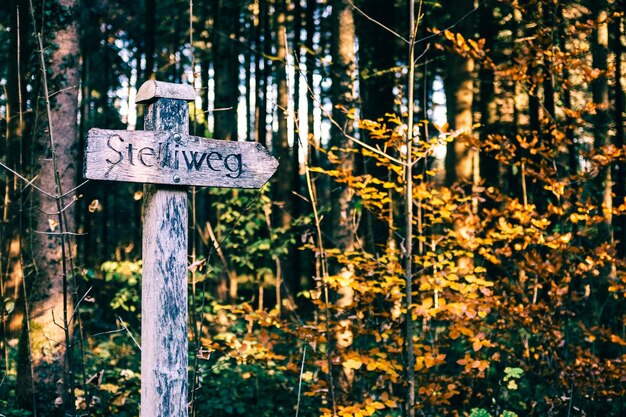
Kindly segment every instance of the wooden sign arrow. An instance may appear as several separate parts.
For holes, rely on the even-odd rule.
[[[279,163],[260,143],[209,139],[172,132],[154,131],[105,130],[94,128],[89,131],[85,151],[84,177],[90,179],[159,184],[186,185],[235,188],[261,188],[275,172]]]

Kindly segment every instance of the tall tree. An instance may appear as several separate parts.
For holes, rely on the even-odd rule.
[[[595,24],[591,46],[591,51],[593,67],[598,73],[591,85],[592,94],[595,111],[593,122],[594,150],[599,153],[604,152],[604,148],[610,144],[609,133],[610,116],[609,109],[608,60],[609,44],[609,25],[608,4],[607,0],[596,0],[591,2],[590,7]],[[597,227],[597,242],[613,244],[613,206],[611,170],[610,165],[604,164],[597,167],[597,175],[593,182],[593,192],[592,196],[593,204],[598,208],[598,214],[602,219]],[[602,269],[602,279],[614,274],[613,265],[609,264]]]
[[[498,127],[498,118],[496,94],[496,78],[495,76],[496,68],[493,61],[486,59],[481,62],[479,74],[480,86],[479,84],[480,99],[479,104],[481,121],[480,142],[486,144],[489,140],[489,136],[495,133]],[[481,38],[485,39],[485,48],[490,50],[494,49],[498,29],[497,20],[494,15],[495,11],[492,6],[485,3],[481,3],[479,12],[480,22],[479,29]],[[480,162],[480,171],[484,172],[484,176],[487,183],[491,185],[496,184],[503,179],[501,174],[500,164],[492,157],[488,155],[481,155]]]
[[[354,153],[350,151],[353,145],[347,137],[354,135],[354,120],[348,116],[356,104],[354,88],[356,65],[356,43],[353,10],[348,0],[334,0],[332,4],[332,27],[333,33],[331,45],[332,63],[332,79],[331,96],[333,104],[333,125],[331,129],[329,158],[335,160],[341,170],[350,176],[354,168]],[[355,242],[355,233],[353,199],[354,190],[343,183],[332,187],[331,196],[331,214],[330,227],[331,245],[344,253],[353,251]],[[354,300],[354,290],[349,284],[339,288],[337,304],[339,315],[335,342],[340,351],[344,351],[352,345],[352,320],[348,318],[348,310]],[[341,367],[341,374],[338,380],[340,391],[345,395],[349,394],[354,377],[354,370]],[[353,273],[348,266],[337,266],[330,273],[344,275],[348,280]]]
[[[3,156],[3,162],[16,172],[25,172],[28,151],[30,118],[27,111],[27,64],[30,58],[29,23],[28,4],[23,0],[14,0],[7,3],[7,14],[11,19],[11,27],[16,29],[10,32],[8,56],[9,62],[6,69],[6,136],[2,142],[0,152]],[[21,187],[15,175],[6,170],[3,174],[5,180],[3,185],[0,215],[0,243],[1,247],[0,264],[3,268],[0,273],[4,279],[4,294],[10,291],[14,300],[21,291],[22,273],[20,265],[23,232],[21,226],[25,217],[19,205],[24,203],[21,199]],[[19,314],[15,314],[8,328],[9,333],[13,330],[19,329],[23,303],[18,303]]]
[[[479,158],[478,151],[472,143],[473,135],[474,69],[474,60],[471,56],[460,51],[455,51],[447,60],[445,83],[447,118],[450,130],[454,131],[456,137],[452,142],[448,143],[445,164],[445,182],[447,186],[453,186],[456,182],[461,185],[466,195],[474,195],[475,189],[479,179]],[[457,29],[463,38],[467,39],[473,36],[472,21],[462,18],[465,14],[472,10],[474,4],[473,0],[455,1],[451,11],[451,21],[458,24]],[[473,239],[474,229],[473,221],[477,211],[477,198],[473,196],[472,214],[457,217],[454,226],[458,240],[464,245]],[[458,262],[458,268],[461,273],[467,273],[472,263],[471,257],[461,257]]]
[[[397,36],[380,26],[395,30],[399,20],[395,1],[381,0],[367,0],[358,2],[360,12],[356,21],[356,29],[359,41],[359,63],[361,68],[359,82],[362,99],[362,117],[367,119],[376,120],[388,113],[392,113],[394,109],[394,103],[395,69],[399,40]]]
[[[74,190],[77,178],[76,163],[78,156],[77,126],[79,75],[79,46],[77,16],[78,0],[59,0],[46,4],[46,9],[41,12],[53,16],[46,29],[48,47],[52,50],[48,60],[40,50],[41,76],[45,77],[49,68],[50,80],[42,79],[42,93],[44,101],[40,118],[47,121],[46,129],[41,129],[37,134],[35,148],[35,171],[37,175],[37,186],[51,195],[33,193],[35,204],[32,241],[34,261],[38,266],[29,287],[29,301],[31,308],[30,345],[36,378],[35,383],[37,395],[41,397],[39,415],[62,415],[74,409],[74,381],[71,357],[71,330],[70,317],[72,310],[71,288],[72,260],[75,253],[74,245],[68,237],[75,231],[74,208],[70,198],[63,195]],[[21,402],[29,404],[32,398],[29,357],[20,357],[18,367],[18,383]],[[42,47],[41,28],[37,28],[39,42]],[[20,344],[29,343],[29,338],[21,337]],[[37,21],[32,10],[33,24]]]
[[[472,183],[476,167],[474,163],[476,151],[471,144],[473,121],[472,109],[474,98],[474,60],[471,56],[453,53],[447,60],[445,83],[447,118],[451,130],[457,133],[457,138],[448,144],[448,150],[446,154],[446,184],[451,185],[455,182]],[[471,21],[462,19],[464,14],[473,9],[473,0],[454,1],[454,6],[450,8],[451,12],[451,21],[457,23],[456,28],[463,37],[467,38],[472,35]]]
[[[614,117],[615,127],[615,144],[618,149],[622,149],[625,144],[624,113],[626,103],[625,98],[624,87],[622,81],[622,69],[623,61],[622,56],[624,49],[622,38],[623,34],[622,25],[624,20],[626,1],[623,0],[615,2],[616,13],[612,22],[613,32],[612,43],[615,60],[614,69],[615,95]],[[626,174],[625,176],[626,164],[622,161],[617,163],[614,173],[615,183],[614,192],[615,200],[618,205],[626,199]],[[616,231],[620,236],[617,238],[619,254],[623,257],[626,253],[626,220],[623,216],[619,216],[616,220]]]
[[[140,76],[140,84],[145,81],[154,78],[154,71],[156,47],[155,46],[156,37],[155,33],[156,29],[156,0],[145,0],[144,21],[144,35],[145,57],[145,68],[141,78]]]
[[[259,28],[257,32],[257,39],[256,44],[257,50],[255,62],[255,80],[256,98],[255,103],[256,107],[255,112],[255,140],[264,145],[267,145],[267,95],[268,65],[267,57],[271,54],[271,38],[269,18],[269,3],[265,1],[259,3]]]
[[[214,110],[214,137],[226,140],[238,140],[237,110],[238,104],[238,82],[239,78],[238,63],[238,58],[236,54],[236,46],[239,23],[239,4],[224,0],[216,0],[215,15],[213,34],[213,54],[215,90]]]
[[[593,66],[597,71],[597,75],[592,82],[592,94],[595,111],[593,119],[594,148],[599,152],[610,143],[609,136],[609,130],[610,118],[608,80],[608,41],[609,37],[608,22],[608,2],[604,0],[591,1],[591,9],[595,23],[593,39],[591,47]],[[612,242],[612,183],[610,166],[599,166],[597,176],[594,182],[594,201],[598,208],[603,220],[598,228],[598,240],[602,242]]]
[[[314,75],[316,68],[317,58],[315,52],[314,38],[316,31],[315,15],[317,8],[317,0],[312,0],[307,2],[306,9],[305,25],[306,37],[305,43],[306,59],[307,104],[307,113],[308,149],[311,166],[316,166],[318,162],[316,145],[318,145],[318,141],[315,135],[315,112],[314,114],[315,104],[314,96],[311,91],[314,91]]]
[[[275,177],[274,198],[279,204],[279,210],[276,217],[277,225],[285,229],[290,229],[292,224],[292,202],[292,184],[293,166],[291,158],[292,149],[289,144],[288,134],[289,130],[288,123],[289,93],[287,79],[287,0],[276,0],[275,6],[276,58],[274,70],[276,79],[277,91],[276,101],[278,124],[278,131],[274,133],[272,143],[273,154],[278,157],[280,164]],[[280,294],[281,282],[286,279],[289,283],[294,277],[294,267],[292,257],[288,255],[281,265],[281,270],[277,275],[277,297],[280,301]]]

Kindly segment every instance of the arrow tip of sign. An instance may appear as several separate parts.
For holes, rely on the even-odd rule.
[[[277,169],[279,164],[279,161],[261,144],[257,142],[255,146],[260,155],[265,155],[265,164],[266,162],[269,166],[271,171],[272,171],[272,175]]]
[[[185,84],[180,84],[151,80],[147,80],[138,90],[136,97],[136,103],[146,103],[158,98],[179,99],[177,100],[193,101],[196,97],[195,89],[191,85]]]

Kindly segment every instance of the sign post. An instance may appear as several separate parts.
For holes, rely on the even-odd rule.
[[[141,417],[188,417],[188,347],[187,324],[188,319],[187,296],[188,203],[186,186],[190,185],[237,188],[260,188],[277,169],[278,163],[259,143],[210,140],[189,135],[189,108],[187,102],[195,100],[195,92],[192,86],[160,82],[151,80],[143,84],[137,94],[137,103],[148,104],[145,119],[145,131],[133,131],[90,129],[85,149],[84,176],[89,179],[136,182],[144,183],[142,255],[143,259],[142,288],[141,369]]]

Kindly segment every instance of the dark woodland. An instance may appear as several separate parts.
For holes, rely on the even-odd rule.
[[[152,116],[135,100],[139,87],[148,79],[189,85],[196,91],[189,107],[188,134],[217,140],[259,142],[280,162],[275,174],[260,190],[186,186],[188,207],[188,416],[400,417],[433,416],[626,416],[626,193],[624,0],[137,0],[4,0],[0,12],[0,416],[136,416],[140,414],[143,202],[152,189],[139,183],[86,180],[83,175],[84,146],[90,129],[142,130]],[[224,172],[241,176],[243,167],[224,165]]]

